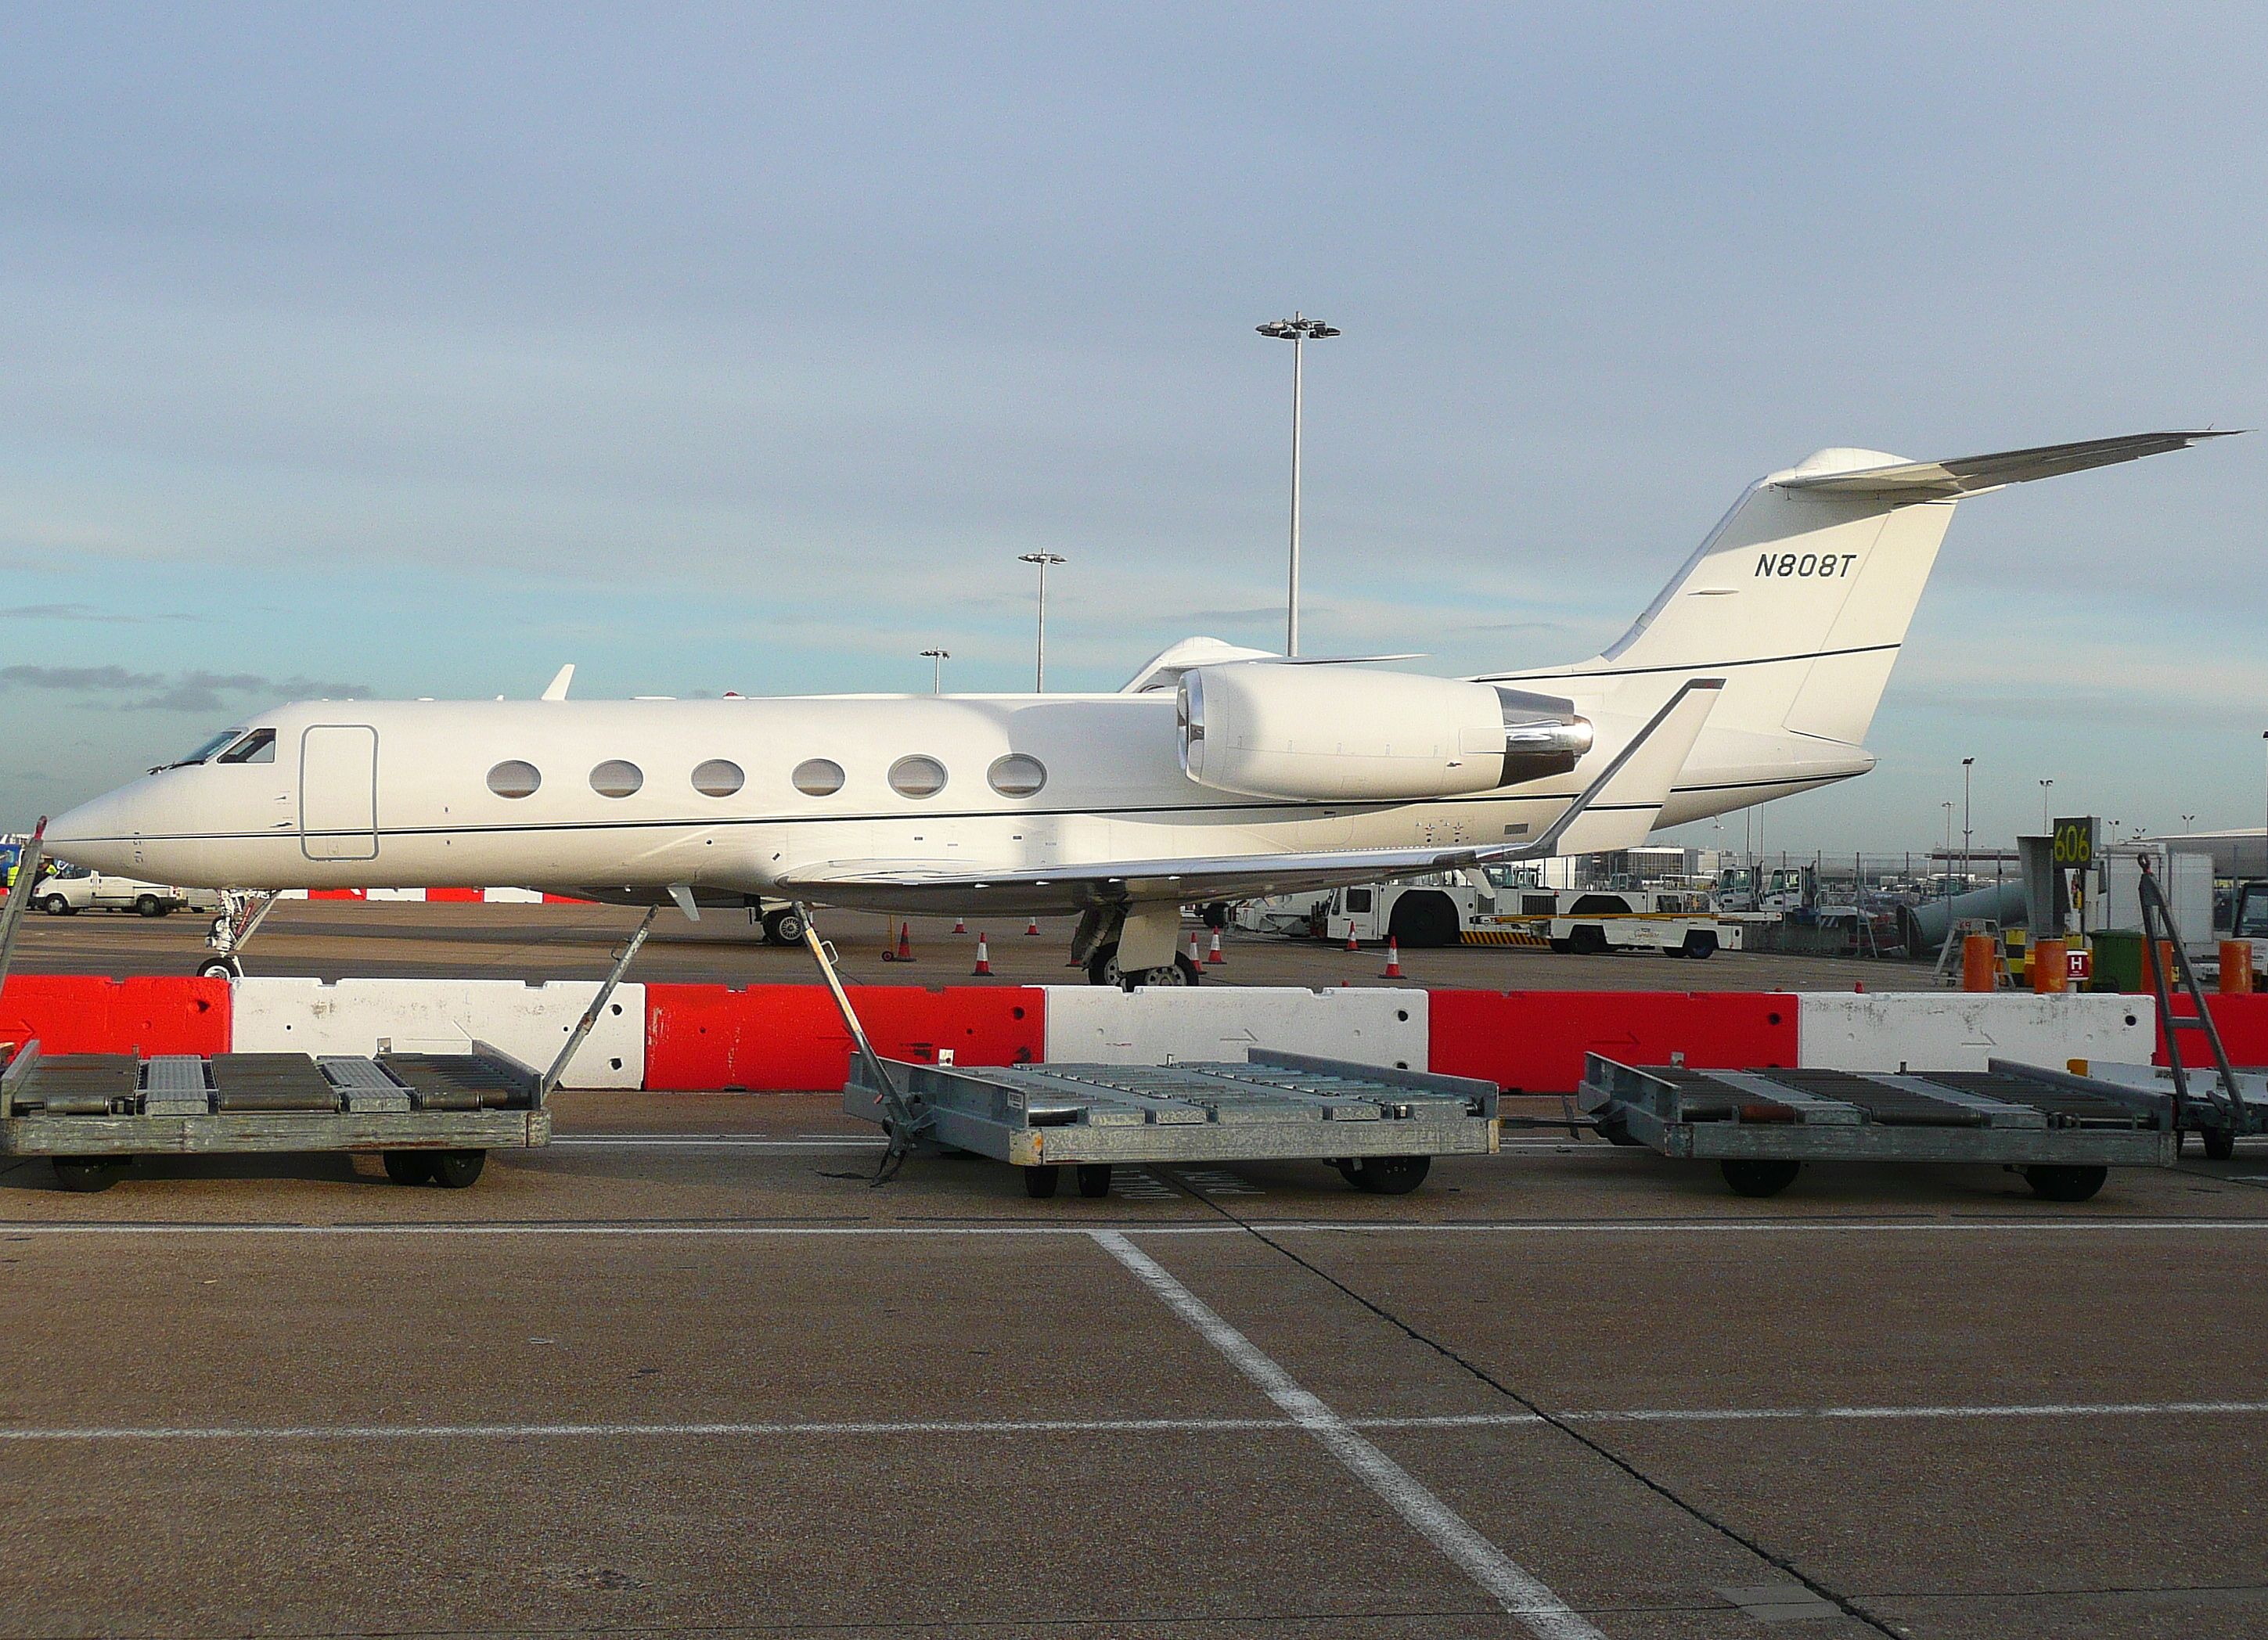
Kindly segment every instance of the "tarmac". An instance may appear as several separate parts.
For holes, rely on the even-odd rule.
[[[642,914],[631,908],[581,904],[536,905],[380,901],[284,901],[276,908],[245,953],[246,971],[258,976],[597,978]],[[1932,968],[1924,962],[1722,952],[1703,961],[1635,952],[1581,956],[1514,947],[1476,946],[1402,951],[1403,984],[1505,989],[1881,990],[1929,989]],[[210,916],[180,913],[158,920],[108,912],[26,918],[15,971],[126,975],[190,974],[202,957]],[[743,911],[710,910],[695,924],[666,908],[629,976],[631,980],[731,983],[816,982],[815,967],[802,949],[766,946]],[[913,963],[884,962],[900,923],[873,914],[821,911],[821,930],[840,953],[844,975],[860,983],[986,983],[973,975],[978,925],[954,936],[953,918],[909,918]],[[1231,931],[1224,936],[1224,965],[1204,968],[1207,985],[1361,985],[1386,983],[1384,950]],[[1068,919],[1042,919],[1036,938],[1021,917],[986,930],[993,984],[1084,983],[1068,962],[1072,925]]]
[[[1364,1196],[1315,1163],[1121,1173],[1108,1199],[1027,1200],[1011,1169],[976,1159],[918,1159],[874,1189],[875,1139],[822,1095],[566,1093],[551,1150],[498,1155],[470,1191],[401,1187],[349,1158],[146,1162],[102,1195],[63,1195],[37,1162],[0,1171],[0,1253],[12,1299],[0,1437],[0,1632],[26,1636],[681,1634],[1176,1640],[1237,1636],[2250,1636],[2268,1630],[2268,1548],[2260,1480],[2268,1447],[2268,1151],[2114,1176],[2083,1208],[2048,1205],[1997,1169],[1819,1167],[1768,1202],[1734,1197],[1708,1167],[1529,1130],[1498,1157],[1446,1159],[1414,1195]]]

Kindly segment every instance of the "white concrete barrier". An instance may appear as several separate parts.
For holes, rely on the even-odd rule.
[[[1263,988],[1259,987],[1150,988],[1131,992],[1092,986],[1045,987],[1045,1056],[1049,1062],[1155,1064],[1175,1061],[1243,1061],[1249,1048],[1264,1047],[1419,1070],[1428,1070],[1429,997],[1423,989]]]
[[[236,1051],[369,1055],[388,1043],[396,1051],[462,1052],[475,1040],[490,1043],[542,1071],[555,1058],[598,989],[598,982],[554,982],[533,985],[516,981],[422,979],[348,979],[333,983],[302,978],[254,978],[234,982],[232,1046]],[[646,1001],[643,984],[620,984],[563,1079],[569,1088],[636,1088],[643,1085]]]
[[[2073,1058],[2148,1063],[2156,1046],[2154,999],[2124,994],[1928,993],[1805,993],[1798,997],[1798,1063],[1802,1068],[1869,1071],[1981,1070],[1994,1057],[2060,1070]]]

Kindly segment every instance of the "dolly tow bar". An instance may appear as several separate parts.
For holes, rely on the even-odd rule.
[[[878,1186],[894,1178],[913,1149],[919,1131],[930,1124],[929,1112],[917,1108],[920,1101],[904,1095],[873,1048],[835,967],[831,952],[819,934],[807,905],[798,901],[794,908],[803,921],[804,942],[816,963],[850,1038],[853,1048],[874,1081],[887,1116],[888,1146],[872,1183]]]

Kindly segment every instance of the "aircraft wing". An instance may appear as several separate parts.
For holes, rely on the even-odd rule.
[[[2183,448],[2202,440],[2233,435],[2237,430],[2151,432],[1930,462],[1910,462],[1853,471],[1775,480],[1778,488],[1816,493],[1880,496],[1889,501],[1944,499],[1980,493],[2010,484],[2081,471]]]
[[[799,868],[768,892],[840,905],[910,911],[930,903],[944,906],[988,905],[1014,910],[1168,901],[1179,903],[1253,898],[1581,852],[1631,847],[1645,841],[1724,686],[1721,678],[1688,680],[1544,831],[1532,840],[1498,844],[1358,849],[1110,861],[974,871],[921,861],[832,861]]]

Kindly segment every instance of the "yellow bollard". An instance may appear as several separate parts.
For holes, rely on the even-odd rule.
[[[2068,944],[2061,938],[2042,938],[2032,943],[2030,949],[2030,969],[2031,989],[2036,994],[2063,994],[2068,989]]]
[[[2255,982],[2252,964],[2252,947],[2248,940],[2226,940],[2220,943],[2220,972],[2219,990],[2224,994],[2248,994],[2254,989]]]
[[[1988,934],[1971,934],[1964,937],[1962,944],[1962,990],[1971,992],[1991,992],[1997,989],[1999,963],[1995,940]]]

